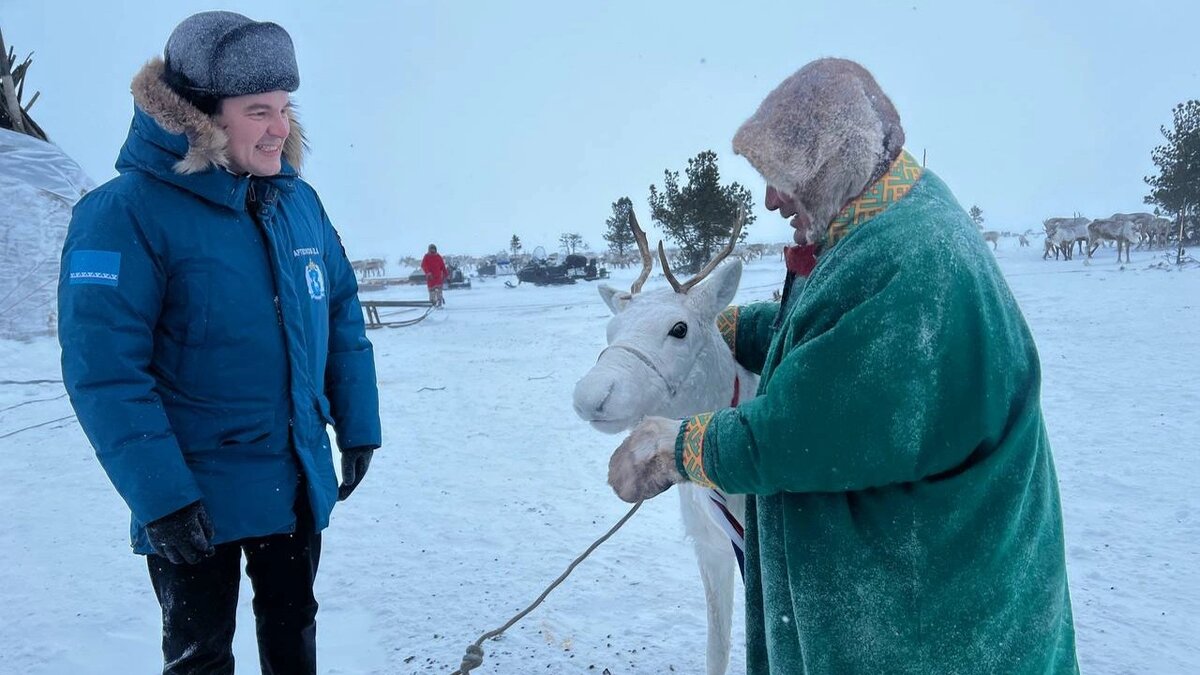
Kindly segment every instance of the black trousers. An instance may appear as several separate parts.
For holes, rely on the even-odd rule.
[[[321,535],[313,531],[312,519],[305,506],[298,517],[297,532],[243,540],[216,545],[214,555],[195,565],[177,565],[158,555],[147,556],[150,577],[162,611],[163,631],[164,675],[234,674],[233,640],[243,551],[246,556],[246,570],[254,590],[253,607],[262,675],[316,674],[315,618],[318,606],[312,591],[320,557]]]

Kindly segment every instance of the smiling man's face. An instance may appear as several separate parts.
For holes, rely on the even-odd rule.
[[[246,173],[257,176],[275,176],[281,171],[281,158],[284,142],[290,133],[289,110],[290,102],[288,93],[283,90],[227,98],[222,101],[220,111],[214,118],[218,125],[227,133],[229,140],[227,148],[230,170],[236,173]]]

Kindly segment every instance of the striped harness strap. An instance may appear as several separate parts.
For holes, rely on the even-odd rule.
[[[713,520],[729,537],[739,568],[740,573],[744,580],[745,549],[743,524],[729,510],[727,500],[724,493],[714,488],[706,489],[708,500],[708,513]],[[735,375],[733,396],[730,407],[736,407],[740,400],[740,379]]]
[[[726,534],[729,538],[739,566],[740,573],[744,580],[744,568],[745,560],[744,551],[745,547],[743,526],[729,510],[724,493],[714,488],[708,488],[709,515],[713,520]]]

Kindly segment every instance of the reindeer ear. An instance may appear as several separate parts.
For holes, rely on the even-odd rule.
[[[622,291],[606,284],[602,284],[597,287],[602,298],[614,315],[618,314],[624,310],[632,298],[632,294],[627,291]]]
[[[720,266],[711,273],[708,278],[691,290],[688,294],[689,302],[698,310],[705,315],[714,317],[731,303],[738,288],[742,271],[742,262],[736,259]]]

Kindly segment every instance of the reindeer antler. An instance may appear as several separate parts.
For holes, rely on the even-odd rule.
[[[665,276],[676,293],[685,293],[709,275],[733,250],[745,221],[745,208],[739,205],[737,217],[729,242],[708,263],[700,272],[687,281],[681,284],[674,276],[670,269],[662,242],[659,242],[658,249]]]
[[[629,213],[629,217],[630,225],[638,245],[641,255],[643,264],[643,268],[641,273],[635,282],[631,285],[631,294],[636,294],[640,292],[644,283],[648,279],[653,267],[653,259],[650,252],[645,232],[641,229],[633,210],[631,206]]]

